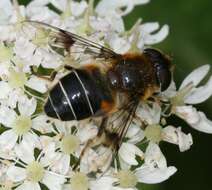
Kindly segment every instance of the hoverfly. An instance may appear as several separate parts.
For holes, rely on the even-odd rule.
[[[158,50],[150,48],[145,49],[140,53],[134,53],[118,54],[108,48],[80,36],[48,24],[36,21],[26,21],[36,27],[51,31],[49,43],[51,47],[58,47],[68,52],[74,47],[81,48],[84,54],[88,54],[95,59],[101,59],[103,63],[94,64],[92,63],[76,68],[69,66],[65,66],[70,72],[59,80],[57,84],[49,91],[48,98],[44,107],[44,111],[47,116],[58,119],[62,121],[81,120],[91,118],[101,117],[102,119],[98,132],[97,137],[102,145],[110,148],[113,152],[117,152],[122,142],[135,115],[136,110],[140,101],[147,100],[157,94],[167,89],[171,82],[172,75],[171,68],[171,62],[168,56]],[[91,139],[86,146],[95,146],[99,143],[94,142],[97,139]],[[81,154],[82,157],[86,149],[85,147]],[[110,120],[115,117],[115,119]]]

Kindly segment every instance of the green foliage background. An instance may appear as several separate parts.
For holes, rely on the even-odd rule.
[[[164,42],[156,46],[163,50],[165,52],[172,54],[174,57],[174,63],[176,66],[175,75],[175,79],[179,85],[180,81],[193,69],[204,64],[212,64],[212,10],[211,12],[212,4],[212,0],[179,0],[175,1],[165,0],[152,0],[152,2],[143,6],[139,6],[129,15],[125,19],[126,27],[130,28],[140,16],[142,17],[144,22],[155,21],[159,21],[161,25],[168,23],[171,29],[169,37]],[[173,165],[178,168],[178,172],[167,181],[161,184],[140,186],[140,189],[145,190],[198,190],[202,189],[207,190],[212,190],[212,135],[201,133],[193,130],[184,123],[183,122],[174,120],[178,126],[182,126],[183,131],[192,133],[194,141],[194,144],[190,150],[184,153],[179,152],[177,147],[166,143],[162,144],[162,150],[166,155],[169,165]],[[212,97],[208,102],[198,106],[198,108],[205,112],[212,121]],[[30,0],[19,0],[20,3],[26,3]]]

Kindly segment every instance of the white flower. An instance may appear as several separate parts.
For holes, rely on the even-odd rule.
[[[108,38],[110,47],[116,52],[119,53],[123,53],[127,52],[130,48],[131,46],[131,44],[128,38],[127,40],[127,37],[119,37],[119,35],[115,33],[116,34],[111,34],[108,36],[106,37]]]
[[[197,109],[191,106],[178,106],[176,109],[176,113],[179,117],[183,119],[193,128],[199,131],[207,133],[212,134],[212,121],[207,118],[204,113],[196,110]]]
[[[116,183],[117,179],[111,176],[107,175],[105,176],[104,176],[100,178],[99,178],[96,180],[91,180],[90,183],[90,189],[93,190],[101,189],[102,190],[109,190],[113,189],[113,185],[115,181]]]
[[[87,2],[83,0],[84,1],[79,2],[73,1],[72,2],[68,0],[50,0],[50,1],[52,4],[53,5],[58,9],[62,11],[63,13],[62,17],[69,17],[73,15],[73,16],[77,17],[83,14],[85,10],[87,7]]]
[[[168,142],[171,143],[178,145],[181,152],[183,152],[189,149],[191,148],[189,147],[193,144],[193,140],[192,137],[190,133],[188,134],[186,134],[181,131],[181,127],[176,128],[172,126],[168,126],[164,128],[162,132],[163,140]]]
[[[136,189],[135,187],[139,181],[141,183],[153,184],[162,182],[166,180],[176,172],[178,170],[173,166],[171,166],[167,167],[167,163],[165,157],[162,153],[158,145],[154,143],[149,143],[144,156],[145,157],[144,161],[145,161],[143,165],[137,168],[133,171],[129,170],[126,169],[115,172],[114,177],[114,178],[111,177],[107,178],[103,178],[103,181],[106,180],[109,182],[106,187],[108,187],[108,189],[114,189],[110,187],[111,185],[110,181],[111,182],[113,182],[114,188],[118,190],[120,187],[120,190],[123,188]],[[100,180],[101,182],[101,177]]]
[[[198,104],[203,102],[207,100],[212,94],[212,77],[211,75],[207,83],[204,85],[197,87],[201,81],[205,78],[208,73],[210,69],[210,65],[203,65],[196,69],[187,76],[182,83],[179,89],[180,90],[187,87],[190,84],[192,84],[192,89],[186,94],[185,95],[184,99],[184,103],[189,104]]]
[[[130,126],[128,131],[126,135],[127,141],[122,143],[120,148],[118,152],[119,160],[120,164],[122,169],[128,169],[132,166],[138,165],[138,161],[136,160],[143,160],[144,156],[144,154],[142,150],[137,146],[136,147],[136,143],[143,142],[141,141],[145,138],[143,130],[141,130],[139,126],[134,123],[133,122]]]
[[[159,30],[159,23],[155,22],[151,23],[146,23],[142,24],[139,28],[139,33],[140,35],[138,43],[138,46],[141,50],[144,46],[145,45],[152,45],[158,43],[162,41],[168,36],[169,30],[169,26],[167,25],[161,26],[163,27]],[[158,31],[157,33],[154,32]]]
[[[119,150],[119,158],[122,165],[122,169],[123,168],[127,167],[123,165],[127,164],[131,166],[132,165],[138,165],[138,163],[136,159],[136,156],[139,156],[141,160],[143,157],[143,153],[136,145],[129,143],[122,143],[122,144]],[[126,163],[123,163],[124,162]]]
[[[6,189],[13,189],[11,188],[15,186],[15,184],[8,178],[7,173],[7,172],[9,168],[12,164],[12,163],[6,160],[2,161],[1,159],[0,166],[0,182],[1,188]],[[10,159],[12,158],[7,158]]]
[[[6,0],[2,0],[0,3],[0,8],[1,6],[0,11],[0,24],[6,24],[9,19],[9,18],[12,14],[12,3],[10,1]]]
[[[134,120],[133,124],[132,122],[127,132],[126,137],[127,139],[128,137],[127,142],[129,143],[136,144],[142,141],[145,137],[144,131],[140,128],[142,127],[138,125],[141,123],[136,123],[136,120]]]
[[[76,136],[69,134],[65,135],[60,138],[60,136],[58,140],[56,135],[55,138],[51,138],[46,136],[43,136],[40,138],[41,142],[41,147],[43,148],[43,152],[44,152],[46,156],[40,160],[42,161],[42,162],[48,165],[51,170],[60,174],[62,174],[64,175],[68,173],[70,169],[70,160],[72,155],[75,155],[75,151],[79,148],[80,143],[78,138]]]
[[[98,147],[94,149],[90,148],[86,149],[85,153],[80,162],[80,171],[84,172],[85,173],[89,173],[93,172],[96,173],[96,176],[100,176],[106,172],[111,166],[111,164],[113,157],[113,152],[111,148],[103,146],[104,145],[99,145]]]
[[[159,146],[157,144],[151,143],[150,143],[147,148],[146,152],[145,153],[145,162],[141,167],[136,169],[135,174],[136,175],[139,182],[150,184],[159,183],[166,180],[176,172],[178,170],[173,166],[171,166],[167,167],[166,159],[160,150]]]
[[[156,103],[154,103],[152,107],[148,106],[149,105],[142,103],[137,112],[137,115],[140,116],[147,125],[144,131],[144,133],[147,139],[148,140],[152,142],[158,143],[163,140],[164,141],[174,144],[178,145],[181,152],[188,150],[193,143],[192,137],[191,134],[186,134],[182,132],[180,127],[176,128],[172,126],[170,126],[162,127],[160,120],[161,118],[161,107]]]
[[[70,122],[65,122],[61,123],[60,121],[54,121],[54,125],[56,126],[57,131],[52,131],[57,135],[52,138],[46,136],[42,136],[41,139],[41,146],[43,147],[43,151],[46,153],[45,160],[42,159],[43,162],[48,163],[48,164],[52,171],[62,174],[66,174],[69,170],[71,156],[79,157],[80,151],[81,153],[80,144],[82,148],[83,147],[84,147],[87,141],[92,138],[96,138],[95,137],[97,133],[97,128],[96,126],[91,124],[92,123],[87,124],[87,123],[79,125],[76,121]],[[73,134],[73,127],[74,129],[77,125],[77,128],[74,133],[76,133],[77,134]],[[89,164],[84,167],[88,167]]]
[[[36,118],[37,117],[33,118],[33,114],[35,111],[37,104],[36,100],[33,98],[29,99],[25,97],[23,98],[18,103],[18,110],[20,114],[17,114],[14,110],[7,107],[2,106],[0,109],[0,123],[4,125],[6,129],[7,128],[10,128],[4,132],[0,135],[0,147],[5,150],[3,151],[8,151],[12,149],[15,146],[18,141],[18,139],[21,140],[28,142],[34,146],[38,146],[39,142],[38,141],[38,136],[34,133],[32,129],[38,130],[43,129],[38,125],[36,125]],[[45,118],[41,119],[43,120],[40,119],[40,125],[42,125],[47,126]],[[39,118],[41,117],[40,115]]]
[[[211,121],[207,118],[203,112],[195,110],[197,109],[192,106],[193,105],[198,104],[203,102],[207,100],[212,94],[212,76],[211,76],[206,84],[201,86],[197,87],[201,81],[205,78],[209,71],[210,67],[209,65],[205,65],[196,69],[187,76],[182,83],[178,91],[177,92],[175,88],[175,92],[176,93],[171,93],[171,96],[167,98],[169,98],[171,102],[172,106],[172,113],[176,114],[178,116],[186,121],[189,125],[197,130],[207,133],[212,133],[212,128]],[[169,90],[169,88],[165,94],[166,96],[168,92],[168,96],[170,95]],[[172,87],[172,91],[173,92],[173,88]]]
[[[31,189],[35,189],[37,190],[41,189],[39,182],[44,184],[51,190],[57,190],[61,189],[61,185],[65,182],[65,177],[63,176],[45,169],[48,165],[44,165],[40,160],[41,156],[42,156],[42,152],[40,153],[41,155],[37,157],[39,158],[35,160],[34,153],[34,148],[28,144],[22,142],[19,146],[18,144],[15,149],[16,151],[17,156],[20,161],[17,162],[22,166],[22,167],[14,165],[10,166],[7,172],[8,178],[19,185],[20,184],[21,185],[14,189],[18,189],[25,190]]]
[[[129,13],[133,10],[134,6],[144,4],[149,2],[149,0],[115,0],[103,0],[99,2],[97,6],[96,11],[100,16],[111,16],[119,14],[117,15],[123,16]],[[108,11],[105,11],[106,10]]]
[[[48,0],[42,0],[44,1],[38,0],[32,0],[34,1],[30,1],[30,2],[26,7],[25,13],[27,17],[31,19],[31,20],[48,21],[52,20],[54,17],[54,19],[58,17],[58,15],[53,11],[47,7],[47,4],[51,2]]]

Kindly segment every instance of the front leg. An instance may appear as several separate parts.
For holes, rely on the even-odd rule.
[[[50,75],[51,76],[48,76],[42,75],[38,73],[35,71],[33,66],[30,66],[31,73],[39,78],[46,80],[50,82],[52,82],[55,78],[58,72],[57,71],[53,71]]]
[[[48,76],[42,75],[38,73],[35,71],[33,66],[30,66],[31,73],[39,78],[46,80],[51,82],[54,81],[55,78],[58,72],[58,70],[62,69],[61,68],[60,66],[59,69],[55,70],[49,75],[51,76]],[[63,68],[67,70],[72,71],[74,68],[72,66],[68,65],[64,65]]]

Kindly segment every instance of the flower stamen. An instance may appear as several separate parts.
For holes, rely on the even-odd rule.
[[[146,137],[148,140],[153,142],[158,143],[162,140],[162,128],[159,124],[155,124],[153,125],[148,125],[145,130],[144,132]]]
[[[131,188],[135,187],[138,181],[137,178],[133,172],[129,170],[122,170],[118,172],[117,175],[117,179],[118,177],[120,187],[125,188]]]
[[[88,178],[85,174],[81,172],[78,172],[74,174],[70,180],[71,185],[71,189],[82,190],[88,190],[89,186],[89,183]]]
[[[64,137],[63,138],[61,142],[61,150],[66,154],[71,154],[75,152],[79,146],[80,142],[78,138],[76,136],[72,135],[68,135]]]
[[[31,118],[28,116],[21,115],[17,117],[13,124],[13,129],[17,135],[21,135],[20,136],[25,134],[31,129],[32,123]]]
[[[2,42],[0,45],[0,62],[8,61],[12,59],[13,57],[13,53],[12,48],[8,47],[6,47]]]
[[[13,69],[10,69],[10,72],[8,80],[9,85],[13,88],[23,88],[27,80],[26,74],[23,72],[18,72]]]
[[[35,182],[39,182],[41,179],[42,181],[42,179],[44,175],[44,170],[43,166],[38,162],[34,161],[28,165],[26,169],[27,173],[27,177],[30,181]]]

